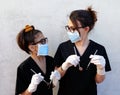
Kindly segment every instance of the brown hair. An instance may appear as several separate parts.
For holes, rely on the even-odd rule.
[[[92,28],[93,29],[94,26],[96,21],[97,21],[97,18],[96,11],[92,10],[92,7],[91,6],[89,7],[85,10],[76,10],[72,11],[70,15],[70,19],[75,26],[76,28],[77,26],[77,21],[76,23],[77,20],[81,22],[82,26],[82,27],[86,27],[89,26],[90,28],[89,32]]]
[[[27,26],[19,32],[17,36],[17,43],[20,48],[29,54],[30,54],[30,49],[29,51],[28,45],[33,44],[35,39],[35,36],[38,32],[43,33],[41,31],[34,28],[34,26],[25,25]]]

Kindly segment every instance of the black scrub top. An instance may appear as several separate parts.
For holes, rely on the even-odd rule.
[[[90,42],[87,48],[82,56],[80,56],[77,49],[73,43],[70,42],[72,41],[67,41],[60,44],[54,57],[55,63],[56,66],[58,67],[62,65],[62,64],[66,59],[69,55],[75,54],[74,46],[75,48],[78,56],[79,55],[80,57],[80,64],[79,62],[80,66],[84,69],[81,71],[80,71],[78,66],[76,67],[73,66],[71,67],[67,70],[65,75],[61,78],[59,88],[58,95],[97,95],[97,86],[95,80],[96,70],[96,66],[94,64],[90,64],[90,65],[87,70],[87,66],[90,60],[89,56],[92,54],[94,54],[97,49],[99,51],[95,54],[103,56],[105,59],[106,60],[105,71],[110,71],[111,69],[107,55],[104,46],[101,45],[91,40],[90,41]]]
[[[27,89],[31,81],[32,75],[34,74],[31,70],[31,69],[35,71],[37,73],[41,73],[42,76],[44,76],[44,80],[47,80],[45,81],[50,82],[50,78],[49,80],[51,73],[52,70],[53,72],[54,68],[54,62],[52,57],[48,56],[46,56],[46,73],[43,72],[40,68],[31,57],[27,58],[24,62],[19,65],[17,69],[17,73],[16,84],[16,88],[15,95],[18,95],[23,92]],[[53,87],[49,87],[43,80],[38,86],[36,91],[31,94],[34,95],[53,95],[52,88]]]

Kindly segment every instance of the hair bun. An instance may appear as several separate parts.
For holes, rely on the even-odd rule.
[[[29,25],[26,25],[25,28],[25,32],[30,32],[28,31],[34,30],[34,27]]]
[[[97,14],[96,16],[97,12],[92,9],[92,6],[89,6],[87,9],[89,13],[90,13],[92,17],[94,22],[98,21],[97,20]]]

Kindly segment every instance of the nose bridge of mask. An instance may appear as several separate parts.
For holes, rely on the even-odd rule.
[[[38,44],[38,50],[37,54],[38,56],[41,55],[43,56],[48,55],[48,44]]]
[[[76,31],[72,32],[68,31],[67,33],[69,38],[70,39],[72,43],[74,43],[80,40],[80,36],[78,32]]]

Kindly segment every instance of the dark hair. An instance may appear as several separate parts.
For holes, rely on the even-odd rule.
[[[38,32],[43,33],[41,31],[34,28],[34,26],[25,25],[27,26],[19,32],[17,36],[17,43],[20,48],[29,54],[30,54],[30,49],[29,51],[28,45],[32,44],[33,42],[34,44],[35,36]]]
[[[82,26],[82,27],[86,27],[89,26],[90,28],[89,32],[92,28],[93,29],[94,26],[96,21],[97,21],[96,11],[92,10],[92,8],[90,7],[88,7],[87,10],[76,10],[71,12],[70,17],[71,22],[72,20],[73,26],[74,24],[77,28],[77,21],[76,23],[77,20],[81,22]]]

